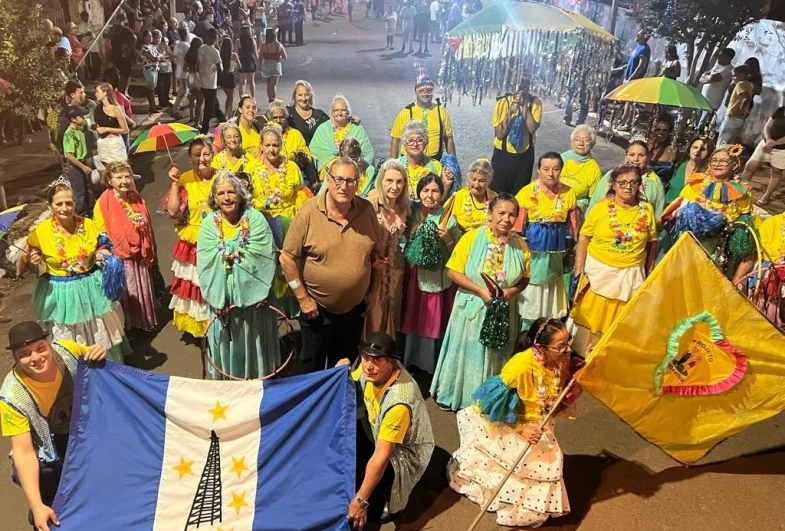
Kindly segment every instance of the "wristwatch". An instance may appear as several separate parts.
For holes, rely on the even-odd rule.
[[[358,495],[356,495],[355,499],[358,503],[363,509],[368,509],[369,505],[369,501],[364,500]]]

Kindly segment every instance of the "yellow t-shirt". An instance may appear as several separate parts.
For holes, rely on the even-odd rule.
[[[485,231],[485,226],[472,230],[463,235],[456,245],[446,265],[447,268],[457,272],[466,274],[466,266],[476,237],[484,237],[479,231]],[[530,266],[530,253],[524,239],[517,235],[511,233],[508,242],[515,238],[523,252],[524,258],[523,262],[525,268],[522,277],[531,277]],[[510,248],[509,244],[504,247],[505,257]]]
[[[395,119],[390,133],[391,137],[400,139],[404,127],[409,121],[414,120],[420,121],[424,123],[423,114],[427,115],[427,122],[428,140],[425,150],[425,154],[430,157],[434,156],[438,153],[440,145],[440,117],[442,122],[443,131],[445,138],[453,136],[451,121],[447,110],[442,106],[434,105],[424,113],[422,108],[415,104],[411,109],[406,108],[402,109]],[[401,144],[401,154],[404,154],[403,144]]]
[[[562,371],[557,380],[555,371],[536,361],[531,348],[525,351],[515,354],[503,367],[500,373],[500,377],[503,383],[509,387],[516,389],[517,394],[521,401],[523,409],[518,416],[528,422],[536,422],[542,419],[541,411],[543,403],[554,402],[560,393],[567,376],[567,371]],[[539,393],[539,387],[544,388],[544,394],[540,398]]]
[[[389,409],[382,420],[379,429],[378,440],[399,444],[403,442],[411,421],[411,412],[405,404],[398,404]],[[388,382],[381,387],[377,388],[371,382],[367,382],[363,391],[364,401],[368,410],[369,420],[372,425],[376,424],[380,410],[380,401],[383,397],[387,388],[394,382],[400,372],[395,371]],[[361,365],[351,373],[353,378],[357,382],[362,372]]]
[[[246,154],[256,157],[260,147],[261,138],[259,133],[253,128],[246,130],[242,125],[238,125],[241,132],[242,147]]]
[[[255,156],[250,154],[245,154],[233,163],[229,161],[225,151],[222,151],[214,156],[211,165],[212,168],[219,169],[223,168],[235,173],[242,171],[251,174],[255,171],[257,160]]]
[[[560,182],[572,188],[573,191],[578,199],[585,199],[590,197],[594,192],[602,174],[599,164],[592,158],[582,164],[572,159],[565,159],[564,166],[560,175]]]
[[[53,276],[67,276],[74,274],[84,273],[92,269],[95,259],[95,254],[98,244],[99,228],[90,218],[83,218],[81,227],[69,239],[60,234],[65,254],[65,258],[69,264],[64,267],[62,258],[58,252],[58,243],[55,233],[54,220],[46,220],[37,225],[28,238],[27,242],[30,247],[40,249],[46,264],[47,273]]]
[[[657,240],[656,220],[653,208],[650,203],[642,202],[637,206],[625,208],[609,199],[604,199],[596,204],[588,213],[580,232],[581,235],[590,236],[591,240],[588,247],[588,253],[594,258],[611,267],[622,268],[637,266],[644,260],[646,245]],[[616,219],[625,238],[630,238],[630,241],[617,242],[617,234],[611,227],[610,205],[615,205]]]
[[[785,212],[768,218],[762,222],[759,228],[760,238],[765,258],[770,261],[776,263],[785,261]]]
[[[742,185],[747,189],[745,194],[739,199],[726,203],[721,202],[706,198],[703,193],[704,188],[714,179],[710,175],[699,181],[699,175],[697,179],[692,181],[685,186],[681,191],[680,196],[690,202],[698,203],[706,209],[723,213],[728,220],[732,222],[739,218],[742,214],[750,214],[753,210],[753,201],[747,185]]]
[[[569,212],[577,207],[577,199],[573,190],[565,186],[556,197],[550,198],[539,186],[536,182],[532,182],[519,191],[515,198],[521,208],[526,210],[528,222],[550,222],[557,223],[566,221],[568,216]],[[538,187],[537,199],[535,200],[533,191],[536,184]]]
[[[180,239],[195,244],[197,240],[199,228],[203,219],[210,211],[207,202],[213,183],[214,177],[206,181],[198,177],[192,169],[181,174],[179,181],[179,186],[185,188],[187,195],[187,206],[189,214],[189,218],[185,224],[176,226],[175,229]]]
[[[487,206],[490,202],[497,194],[491,190],[487,191],[487,199],[485,203],[481,204],[474,200],[468,187],[464,187],[456,192],[450,200],[452,203],[452,214],[462,232],[465,232],[485,225],[487,218]],[[450,203],[445,204],[446,209]]]
[[[753,85],[748,81],[738,81],[735,85],[727,107],[726,116],[733,117],[745,117],[749,112],[750,104],[754,95]],[[745,97],[747,98],[746,105],[742,109],[742,102]]]
[[[293,162],[287,159],[285,169],[285,176],[281,176],[279,172],[269,174],[266,165],[260,160],[252,177],[254,196],[254,207],[271,217],[279,215],[293,218],[297,210],[296,203],[298,192],[303,189],[303,179],[298,166]]]
[[[492,127],[500,126],[504,119],[515,96],[508,95],[497,100],[493,110],[492,119]],[[506,152],[513,154],[520,154],[526,152],[529,148],[529,136],[524,122],[523,141],[520,150],[516,150],[507,137],[506,146]],[[541,123],[542,113],[542,103],[540,99],[536,97],[532,97],[531,110],[532,117],[537,123]],[[494,136],[494,148],[502,150],[503,141]],[[511,116],[513,120],[522,113],[520,106],[517,111]],[[531,137],[532,143],[536,142],[535,134],[531,132]]]
[[[38,382],[24,375],[21,371],[16,371],[18,378],[31,394],[43,416],[48,416],[55,402],[63,377],[59,370],[54,380],[50,382]],[[0,400],[0,427],[4,436],[9,437],[30,432],[30,426],[28,418],[9,406],[4,402]],[[86,347],[70,340],[61,340],[56,341],[75,357],[83,356],[88,351]],[[57,434],[68,433],[67,423],[57,426],[57,419],[53,419],[52,431]]]
[[[296,157],[298,152],[305,153],[309,158],[313,158],[301,132],[293,128],[289,128],[284,134],[284,145],[282,149],[282,154],[292,162],[296,162]]]
[[[407,182],[409,194],[411,198],[415,198],[417,185],[422,178],[430,173],[433,173],[441,178],[442,174],[442,166],[440,162],[434,159],[430,159],[424,165],[415,167],[410,165],[404,161],[403,163],[405,167],[407,175]]]

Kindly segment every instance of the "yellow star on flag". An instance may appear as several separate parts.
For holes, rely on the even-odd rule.
[[[179,472],[179,480],[181,480],[185,475],[189,474],[193,476],[193,472],[191,468],[194,462],[193,460],[187,462],[181,455],[180,462],[177,466],[171,467],[175,470]]]
[[[239,459],[232,457],[233,465],[229,472],[236,472],[238,479],[241,478],[242,472],[247,471],[248,467],[244,462],[245,456],[243,456]]]
[[[241,507],[249,507],[248,503],[245,501],[244,497],[247,491],[243,491],[239,496],[235,491],[232,491],[232,502],[228,504],[228,507],[234,508],[238,517]]]
[[[227,418],[225,414],[226,410],[231,406],[227,405],[225,406],[221,405],[219,401],[217,401],[215,407],[207,411],[213,415],[213,423],[220,419],[226,420]]]

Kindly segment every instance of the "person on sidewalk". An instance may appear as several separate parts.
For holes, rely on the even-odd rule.
[[[63,135],[64,175],[73,191],[76,204],[76,214],[85,217],[91,217],[94,205],[94,200],[91,189],[90,176],[93,170],[86,162],[87,154],[85,135],[81,129],[85,123],[85,118],[87,110],[79,106],[68,106],[65,111],[65,116],[70,124]]]
[[[401,52],[404,52],[408,43],[409,48],[408,52],[413,54],[413,42],[412,42],[414,26],[414,19],[416,15],[416,9],[409,0],[406,0],[398,16],[401,22],[401,27],[402,45]]]
[[[85,346],[69,340],[50,342],[48,335],[36,321],[25,321],[14,326],[9,331],[7,349],[12,352],[14,367],[5,378],[0,389],[0,426],[3,436],[11,438],[12,481],[21,486],[29,507],[28,519],[35,531],[48,531],[50,522],[59,527],[57,515],[51,508],[59,483],[67,447],[78,358],[82,357],[89,363],[96,363],[106,359],[106,350],[99,345]]]
[[[197,73],[197,80],[204,98],[203,116],[200,129],[202,134],[207,134],[210,130],[210,122],[214,115],[220,123],[225,122],[226,118],[218,103],[217,96],[219,74],[222,70],[222,63],[220,53],[216,45],[218,38],[218,31],[213,27],[207,33],[204,45],[198,48]]]
[[[710,72],[705,74],[699,78],[699,82],[703,84],[701,90],[703,95],[711,106],[715,114],[722,104],[724,97],[731,82],[733,71],[733,66],[731,62],[735,55],[735,51],[730,48],[725,48],[717,55],[717,62]],[[699,130],[703,130],[709,117],[712,113],[708,111],[704,111],[699,124]]]
[[[429,464],[434,447],[434,440],[430,420],[418,385],[404,367],[394,339],[384,332],[377,331],[370,335],[367,342],[361,346],[361,365],[351,373],[363,398],[361,406],[362,415],[358,414],[357,443],[357,491],[348,508],[348,518],[353,528],[361,530],[368,521],[387,521],[406,507],[410,494]],[[342,359],[337,365],[349,365],[349,359]]]
[[[388,10],[384,16],[384,21],[385,25],[387,49],[392,50],[394,49],[394,37],[395,31],[397,24],[398,16],[395,12],[393,8],[393,4],[388,5]]]
[[[740,65],[733,69],[732,78],[734,85],[730,100],[727,107],[727,112],[719,130],[718,145],[729,144],[734,143],[741,140],[743,128],[751,107],[754,95],[754,89],[750,79],[751,69],[746,65]]]

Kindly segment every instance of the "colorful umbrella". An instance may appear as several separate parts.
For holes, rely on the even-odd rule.
[[[517,2],[513,4],[502,2],[484,8],[456,26],[448,32],[451,37],[501,32],[505,30],[512,31],[539,30],[560,31],[582,31],[610,42],[615,42],[615,37],[600,26],[582,15],[553,6],[531,2]]]
[[[606,96],[605,100],[625,101],[711,111],[714,110],[702,94],[693,86],[664,77],[652,77],[630,81],[620,86]]]
[[[157,151],[165,148],[168,152],[171,147],[178,146],[194,138],[199,134],[198,130],[179,122],[174,122],[163,124],[156,124],[141,134],[134,142],[130,149],[130,153],[139,153]]]
[[[26,205],[22,204],[8,209],[4,211],[0,212],[0,239],[6,235],[12,224],[15,221]]]

